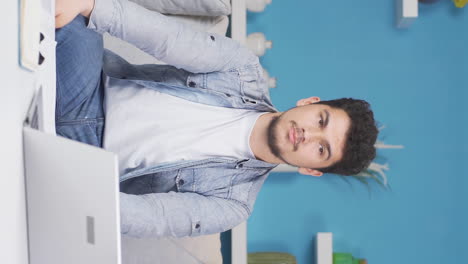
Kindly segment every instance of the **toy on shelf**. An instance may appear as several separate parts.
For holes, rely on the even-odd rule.
[[[259,32],[255,32],[257,33],[252,33],[247,36],[246,44],[253,53],[258,56],[263,56],[265,53],[267,49],[271,49],[273,44],[271,40],[267,40],[264,34]]]
[[[333,264],[367,264],[367,260],[365,259],[358,259],[353,257],[352,254],[348,253],[333,253]]]
[[[263,70],[263,77],[265,84],[267,87],[268,88],[276,88],[277,84],[277,78],[273,77],[270,77],[269,73],[264,69]]]
[[[247,8],[250,12],[263,12],[267,5],[271,4],[272,1],[270,0],[246,0],[246,4]]]
[[[468,2],[468,0],[453,0],[454,3],[456,7],[461,8],[463,8]]]

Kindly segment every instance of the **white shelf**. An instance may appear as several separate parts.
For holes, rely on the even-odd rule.
[[[396,0],[396,26],[399,28],[406,28],[410,26],[418,16],[418,0]]]
[[[246,0],[232,0],[231,3],[231,8],[232,12],[231,17],[231,35],[232,39],[236,40],[245,46],[247,34],[246,27]]]
[[[246,44],[247,31],[246,30],[246,0],[231,0],[231,11],[232,9],[230,26],[231,28],[231,38],[239,42],[244,45]],[[231,264],[247,264],[247,222],[243,222],[231,230]]]
[[[247,222],[244,222],[232,229],[231,234],[231,264],[247,264]]]
[[[332,264],[333,260],[333,240],[332,233],[326,232],[318,232],[316,238],[316,263],[319,264]]]

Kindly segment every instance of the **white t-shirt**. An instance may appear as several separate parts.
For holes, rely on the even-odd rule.
[[[117,154],[119,158],[119,168],[121,175],[126,168],[149,167],[160,163],[184,160],[198,160],[215,157],[225,157],[237,159],[246,158],[255,158],[249,144],[250,134],[258,117],[266,113],[249,110],[218,107],[196,103],[150,89],[129,81],[105,77],[105,103],[106,119],[103,143],[104,148]]]

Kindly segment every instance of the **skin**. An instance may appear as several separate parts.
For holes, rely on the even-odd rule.
[[[299,168],[299,173],[314,176],[320,176],[324,174],[319,169],[327,167],[337,162],[342,158],[346,135],[351,123],[349,116],[342,109],[335,109],[325,105],[315,104],[320,101],[320,97],[310,97],[299,100],[296,107],[284,112],[262,114],[255,124],[249,139],[250,146],[257,159],[276,164],[288,164]],[[94,0],[56,0],[56,12],[55,16],[56,28],[62,27],[69,23],[79,14],[89,17],[94,7]],[[328,112],[329,122],[325,126],[326,114]],[[331,154],[328,158],[327,142],[330,148]]]
[[[80,14],[84,16],[89,18],[91,12],[94,7],[94,0],[56,0],[55,13],[55,27],[60,28],[66,25],[72,21],[76,16]]]
[[[252,132],[250,139],[250,145],[255,156],[259,159],[267,162],[281,164],[287,164],[298,167],[301,174],[315,176],[319,176],[323,175],[319,168],[325,168],[337,162],[342,158],[346,135],[351,123],[349,116],[343,110],[332,108],[326,105],[316,104],[320,101],[320,97],[310,97],[298,101],[296,107],[284,112],[263,114],[257,121]],[[328,155],[327,142],[330,147],[330,158]],[[326,124],[326,112],[328,112],[328,124]]]

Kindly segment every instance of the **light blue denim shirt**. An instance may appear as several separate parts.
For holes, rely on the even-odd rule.
[[[114,78],[126,79],[149,88],[198,103],[223,107],[249,109],[266,112],[277,112],[270,100],[267,86],[263,84],[262,69],[256,56],[244,46],[224,36],[203,32],[198,32],[175,22],[160,14],[146,9],[126,0],[96,0],[94,9],[87,27],[101,33],[107,32],[132,44],[160,60],[172,65],[132,65],[112,52],[106,51],[104,62],[104,74]],[[231,229],[247,219],[252,212],[257,195],[270,170],[277,165],[254,159],[235,160],[220,157],[202,160],[163,163],[153,167],[144,167],[128,169],[120,177],[121,233],[134,237],[193,236],[216,233]]]

